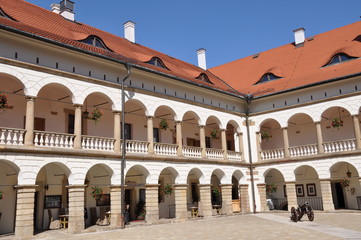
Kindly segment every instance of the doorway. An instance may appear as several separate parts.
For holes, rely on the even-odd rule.
[[[346,208],[344,193],[343,189],[340,183],[341,182],[334,182],[336,183],[331,183],[332,192],[332,196],[334,204],[335,209],[342,209]]]

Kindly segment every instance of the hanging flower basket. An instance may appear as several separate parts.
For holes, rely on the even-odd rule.
[[[4,194],[3,191],[0,190],[0,200],[4,198]]]
[[[170,196],[172,193],[173,189],[171,185],[170,184],[166,184],[164,188],[163,189],[163,190],[165,194],[165,195]]]
[[[343,179],[340,183],[341,187],[345,188],[349,187],[350,184],[350,180],[345,178],[346,179]]]
[[[103,195],[103,191],[101,187],[97,186],[94,186],[90,189],[92,189],[91,195],[93,199],[98,200],[100,200],[101,199]]]
[[[216,194],[214,195],[219,196],[221,193],[221,189],[217,186],[213,186],[212,189],[213,194]]]
[[[93,110],[90,114],[89,119],[94,120],[95,124],[96,124],[100,121],[102,116],[103,116],[103,112],[100,110],[96,108],[96,109]]]
[[[278,187],[277,185],[273,183],[268,183],[270,184],[266,184],[266,191],[267,193],[271,193],[276,192]]]
[[[270,136],[267,132],[261,132],[261,140],[267,140],[271,137]]]
[[[340,129],[338,128],[343,126],[343,122],[342,120],[338,118],[334,118],[331,122],[331,126],[334,128]]]
[[[214,129],[212,130],[211,130],[210,134],[212,138],[216,138],[219,130],[218,129]]]
[[[6,95],[4,94],[0,94],[0,109],[4,109],[4,110],[8,108],[10,108],[12,107],[8,105],[8,100]]]
[[[168,124],[166,120],[163,119],[161,120],[159,125],[162,130],[167,130],[168,128]]]

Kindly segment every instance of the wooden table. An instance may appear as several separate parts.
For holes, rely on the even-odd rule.
[[[198,217],[198,207],[191,207],[191,216],[194,217]]]
[[[67,228],[68,227],[68,223],[69,215],[65,215],[67,214],[63,215],[59,215],[59,218],[63,228]]]

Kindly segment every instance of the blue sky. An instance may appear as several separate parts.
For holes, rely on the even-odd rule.
[[[303,26],[306,30],[306,37],[311,36],[337,28],[360,20],[361,11],[361,0],[305,0],[301,1],[281,0],[206,0],[184,0],[180,1],[154,0],[132,0],[128,1],[120,0],[74,0],[76,20],[123,37],[123,23],[130,20],[136,23],[136,42],[187,62],[197,65],[196,49],[207,48],[207,68],[214,67],[244,57],[289,43],[294,41],[293,30]],[[29,2],[48,9],[52,3],[59,3],[61,0],[28,0]]]

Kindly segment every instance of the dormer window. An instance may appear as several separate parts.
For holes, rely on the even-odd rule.
[[[12,18],[3,11],[4,10],[0,8],[0,17],[6,18],[14,21],[16,20]]]
[[[161,59],[156,57],[153,57],[152,59],[147,62],[146,63],[159,67],[170,70],[165,66],[165,65]]]
[[[79,41],[96,47],[97,47],[111,51],[104,43],[99,37],[92,35],[83,40],[81,40]]]
[[[265,74],[261,77],[261,79],[255,84],[263,83],[279,79],[282,77],[277,76],[272,73],[267,73]]]
[[[213,84],[209,79],[207,75],[203,73],[202,73],[197,77],[195,78],[205,82]]]
[[[331,59],[325,66],[331,65],[347,61],[352,60],[357,58],[358,57],[353,57],[348,55],[344,53],[339,53],[335,55],[331,58]]]

